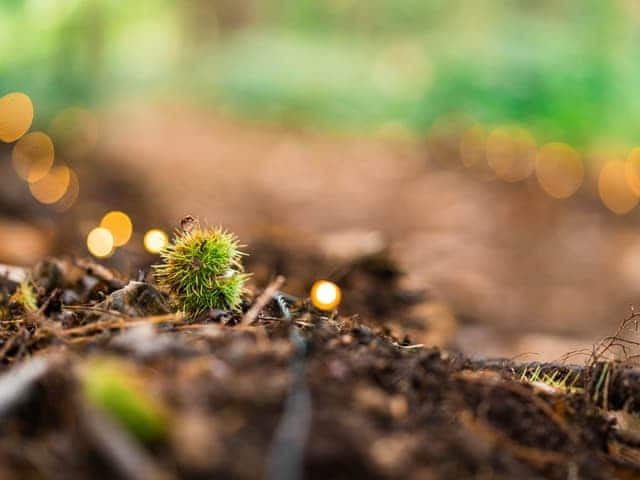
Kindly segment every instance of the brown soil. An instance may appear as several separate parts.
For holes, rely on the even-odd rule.
[[[284,311],[274,302],[267,303],[251,326],[244,326],[244,315],[213,311],[193,320],[173,314],[165,296],[149,283],[130,283],[102,266],[87,262],[48,259],[31,272],[39,294],[37,312],[27,312],[9,296],[16,287],[15,281],[3,279],[0,392],[0,472],[4,478],[303,478],[531,478],[640,478],[640,437],[619,409],[635,410],[640,400],[635,384],[638,373],[617,363],[594,362],[586,366],[537,366],[539,374],[575,369],[579,377],[570,390],[530,381],[534,366],[505,361],[470,360],[461,355],[417,345],[397,321],[426,297],[400,289],[393,261],[382,255],[349,262],[348,297],[365,299],[346,308],[363,308],[363,317],[320,313],[301,298]],[[150,398],[148,408],[160,405],[169,425],[161,434],[142,439],[131,423],[104,405],[91,403],[82,385],[96,360],[117,365],[116,374],[132,378]],[[388,296],[368,304],[371,291],[388,291]],[[126,389],[117,398],[136,396]],[[292,277],[292,286],[306,281]]]

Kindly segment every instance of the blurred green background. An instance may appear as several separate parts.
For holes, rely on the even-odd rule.
[[[640,5],[636,1],[567,0],[457,1],[433,0],[161,0],[1,0],[0,5],[0,92],[25,91],[39,108],[35,124],[45,122],[60,109],[73,104],[100,107],[116,101],[176,99],[208,106],[246,117],[331,131],[424,133],[440,115],[460,111],[485,124],[519,123],[530,128],[539,141],[565,141],[581,148],[600,144],[629,145],[640,137]]]

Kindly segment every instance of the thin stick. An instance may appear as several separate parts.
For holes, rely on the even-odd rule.
[[[17,341],[19,337],[23,336],[27,330],[24,327],[7,339],[4,344],[0,350],[0,360],[4,358]]]
[[[111,315],[115,317],[127,317],[124,313],[118,311],[101,308],[95,306],[87,305],[66,305],[62,308],[68,310],[85,311],[93,313],[102,313],[107,315]]]
[[[63,336],[68,336],[82,334],[95,330],[115,328],[129,328],[141,325],[155,324],[167,322],[177,323],[182,322],[185,318],[177,314],[166,314],[163,315],[144,317],[134,320],[133,319],[119,318],[114,320],[100,321],[76,327],[66,329],[61,332]]]
[[[261,311],[268,303],[282,286],[285,280],[283,276],[277,276],[275,280],[268,285],[265,289],[258,297],[239,323],[240,326],[249,326],[255,321]]]

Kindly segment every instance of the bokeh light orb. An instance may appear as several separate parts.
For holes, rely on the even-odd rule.
[[[125,213],[121,211],[110,211],[101,219],[100,226],[109,230],[113,236],[114,242],[114,246],[118,247],[126,244],[130,240],[133,230],[133,225],[129,216]]]
[[[25,93],[15,92],[0,97],[0,141],[9,143],[17,140],[25,134],[31,126],[33,120],[34,112],[33,106],[31,100]]]
[[[324,311],[330,311],[336,308],[341,303],[341,290],[335,283],[325,280],[318,280],[313,285],[311,289],[310,297],[313,305],[317,308]]]
[[[486,143],[486,152],[487,162],[498,178],[508,182],[515,182],[523,180],[530,176],[534,168],[537,150],[535,141],[532,135],[526,130],[520,127],[511,126],[513,127],[502,127],[494,129],[487,138]]]
[[[625,163],[625,174],[626,180],[629,186],[633,191],[636,195],[640,196],[640,148],[636,147],[630,152]]]
[[[578,152],[568,145],[561,143],[550,143],[543,146],[538,153],[535,168],[536,176],[539,183],[543,190],[552,197],[559,199],[567,198],[573,195],[580,187],[584,178],[584,167],[582,159]]]
[[[149,252],[155,254],[160,252],[168,243],[168,238],[167,234],[163,231],[158,229],[152,229],[147,231],[144,237],[144,243],[145,249]]]
[[[20,178],[29,182],[35,182],[46,176],[54,163],[54,158],[55,154],[53,142],[49,136],[42,132],[33,132],[23,136],[14,146],[12,152],[12,161],[13,167]]]
[[[78,198],[80,191],[80,184],[77,175],[73,169],[69,168],[70,175],[68,188],[65,193],[59,201],[55,203],[54,208],[57,212],[64,212],[70,209],[76,202]]]
[[[601,170],[598,180],[598,192],[601,199],[605,206],[613,212],[619,215],[626,214],[638,205],[639,197],[627,181],[627,175],[625,163],[621,160],[615,159],[609,161]]]
[[[61,200],[67,191],[71,180],[71,172],[69,168],[65,166],[58,166],[53,168],[42,178],[35,182],[29,183],[29,188],[35,199],[44,204],[53,204]]]
[[[91,255],[100,258],[107,257],[113,253],[114,247],[114,240],[110,231],[102,227],[97,227],[91,230],[87,236],[87,247]]]

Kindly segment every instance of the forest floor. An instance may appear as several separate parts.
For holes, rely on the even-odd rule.
[[[0,332],[0,478],[123,478],[131,479],[216,478],[413,478],[418,479],[485,478],[623,479],[640,478],[640,432],[635,414],[640,410],[640,370],[611,359],[611,351],[625,347],[624,330],[634,331],[636,318],[632,315],[617,334],[594,347],[587,363],[533,363],[475,358],[413,342],[410,308],[426,300],[419,292],[402,290],[392,261],[380,255],[355,259],[344,265],[344,297],[363,300],[363,317],[319,312],[305,298],[285,295],[278,304],[269,293],[278,285],[249,294],[240,313],[211,310],[194,319],[175,312],[166,296],[147,279],[131,282],[103,266],[92,262],[49,259],[29,270],[5,268],[0,298],[4,317]],[[25,302],[24,291],[17,281],[29,274],[35,286],[36,304]],[[387,292],[372,303],[365,303],[377,292]]]
[[[564,202],[547,198],[533,179],[510,186],[464,170],[451,159],[436,162],[427,142],[337,137],[239,123],[182,107],[157,106],[114,111],[104,116],[98,153],[87,166],[75,165],[83,182],[78,208],[62,218],[57,235],[29,235],[31,209],[2,200],[23,197],[0,191],[0,231],[25,232],[0,245],[0,257],[30,267],[0,267],[0,478],[302,478],[556,478],[561,479],[640,478],[640,371],[635,365],[639,349],[637,315],[631,310],[640,282],[640,240],[635,213],[623,219],[609,213],[588,193],[594,180],[587,171],[585,191]],[[79,252],[77,232],[104,213],[106,199],[127,198],[125,206],[107,202],[110,208],[125,208],[136,221],[173,223],[187,213],[234,230],[247,246],[246,270],[253,274],[241,312],[210,311],[194,319],[179,314],[146,271],[154,257],[130,251],[98,264],[75,255],[44,258],[51,251]],[[342,287],[343,302],[336,312],[319,312],[308,302],[309,286],[318,278],[330,278]],[[279,274],[285,277],[286,308],[262,294]],[[27,306],[15,293],[26,276],[35,284],[35,300]]]

